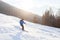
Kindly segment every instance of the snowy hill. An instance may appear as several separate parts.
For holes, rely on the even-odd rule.
[[[38,24],[32,23],[25,21],[27,23],[23,26],[25,26],[25,28],[26,31],[23,31],[21,30],[21,26],[19,25],[19,21],[20,19],[16,17],[10,16],[5,15],[0,13],[0,40],[60,40],[60,29],[58,28],[51,27]],[[27,31],[28,31],[29,32],[25,32]]]

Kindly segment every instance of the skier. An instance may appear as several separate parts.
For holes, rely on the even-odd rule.
[[[23,32],[24,30],[24,25],[22,25],[26,23],[23,21],[25,19],[21,19],[20,21],[20,25],[21,25]]]

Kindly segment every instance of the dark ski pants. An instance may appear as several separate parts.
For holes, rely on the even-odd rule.
[[[22,30],[24,30],[24,26],[22,25],[21,24]]]

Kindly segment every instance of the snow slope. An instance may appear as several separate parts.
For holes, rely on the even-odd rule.
[[[42,25],[29,22],[25,21],[27,23],[23,26],[25,26],[25,28],[26,31],[23,31],[21,29],[21,25],[20,27],[19,21],[20,19],[12,16],[8,16],[0,13],[0,40],[60,40],[60,29],[58,28],[51,27]],[[25,32],[27,31],[28,31],[29,32]]]

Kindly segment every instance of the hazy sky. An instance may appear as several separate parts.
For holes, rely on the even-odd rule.
[[[27,11],[34,12],[35,14],[42,15],[42,12],[41,14],[42,10],[44,10],[46,8],[51,7],[60,8],[60,0],[2,0],[16,7]]]

